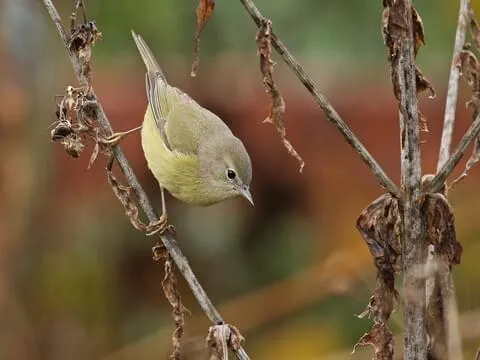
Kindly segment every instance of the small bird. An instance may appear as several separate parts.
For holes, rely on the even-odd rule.
[[[243,196],[253,205],[253,200],[249,189],[252,177],[251,160],[243,144],[217,115],[202,107],[188,95],[179,89],[169,85],[161,69],[143,38],[132,31],[132,35],[146,67],[146,90],[148,103],[141,131],[142,146],[149,168],[159,183],[162,195],[162,221],[166,220],[166,209],[164,195],[164,189],[168,190],[173,196],[187,203],[197,205],[210,205],[238,195]]]

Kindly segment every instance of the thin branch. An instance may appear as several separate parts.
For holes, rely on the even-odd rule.
[[[465,134],[460,141],[455,150],[448,160],[441,168],[437,173],[425,190],[427,192],[438,192],[463,156],[471,142],[472,142],[480,131],[480,114],[473,122]]]
[[[402,243],[404,301],[404,359],[426,359],[427,349],[425,327],[425,280],[421,273],[421,265],[425,260],[425,248],[424,243],[425,233],[422,229],[421,202],[421,169],[419,137],[418,105],[416,88],[414,42],[412,20],[412,2],[408,0],[397,0],[397,4],[389,9],[392,15],[394,6],[403,20],[406,32],[399,41],[398,58],[398,63],[392,62],[392,67],[397,67],[398,82],[400,93],[401,166],[401,174],[404,197],[404,227]]]
[[[457,64],[458,59],[465,43],[467,25],[469,14],[470,0],[460,0],[459,9],[459,13],[452,59],[445,107],[444,122],[437,166],[437,174],[439,175],[449,161],[451,145],[453,137],[454,126],[456,117],[456,108],[458,97],[460,70]],[[449,268],[448,264],[444,264],[446,271],[439,272],[438,276],[430,277],[426,282],[427,293],[432,292],[436,285],[435,283],[439,280],[439,286],[443,287],[442,292],[444,296],[442,303],[437,305],[441,307],[445,324],[443,324],[447,339],[445,344],[450,358],[463,359],[461,347],[461,337],[458,331],[458,311],[455,298],[455,289],[451,272]],[[438,181],[441,188],[448,175],[442,181]],[[435,261],[442,261],[435,256]],[[451,167],[450,173],[452,171],[456,164]],[[442,178],[434,178],[434,182]],[[432,181],[431,186],[436,186]],[[429,300],[427,297],[427,307]]]
[[[197,279],[173,236],[167,232],[161,238],[162,242],[171,256],[180,272],[187,282],[199,304],[209,319],[214,323],[223,323],[223,320]],[[119,146],[115,146],[112,150],[113,154],[121,169],[128,183],[134,191],[139,201],[141,207],[147,216],[150,222],[157,222],[159,218],[151,203],[129,164],[125,156]],[[55,24],[64,44],[79,82],[83,85],[88,83],[81,73],[81,66],[78,59],[68,46],[68,36],[62,25],[61,19],[56,9],[51,0],[43,0],[44,4],[53,21]],[[100,103],[98,103],[98,121],[104,131],[108,134],[113,134],[112,128]],[[249,359],[248,355],[241,346],[235,352],[238,359],[245,360]],[[96,98],[94,91],[91,88],[90,92]]]
[[[325,114],[327,118],[342,134],[346,140],[359,155],[366,164],[373,172],[373,173],[382,186],[390,193],[397,198],[402,197],[397,187],[381,167],[347,125],[333,107],[325,96],[318,89],[316,85],[310,77],[304,70],[277,36],[272,31],[271,38],[273,46],[285,62],[291,69],[311,94]],[[258,27],[265,21],[265,17],[259,11],[252,0],[240,0]]]
[[[449,158],[453,134],[457,101],[458,97],[458,90],[460,71],[456,63],[459,55],[462,50],[465,43],[467,23],[468,22],[469,6],[470,0],[461,0],[460,5],[458,22],[450,72],[447,94],[445,109],[444,122],[437,166],[437,171],[439,171]]]

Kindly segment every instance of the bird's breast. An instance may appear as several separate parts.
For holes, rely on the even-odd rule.
[[[198,205],[209,205],[218,201],[209,196],[208,188],[205,185],[199,170],[199,160],[197,154],[186,154],[174,150],[170,150],[165,144],[154,120],[151,112],[148,107],[145,116],[141,133],[142,146],[148,166],[151,171],[158,182],[163,187],[175,197],[187,203]]]

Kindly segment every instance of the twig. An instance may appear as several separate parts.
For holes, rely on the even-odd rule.
[[[454,128],[456,107],[458,96],[458,89],[460,73],[460,70],[457,65],[458,57],[463,47],[465,42],[470,0],[460,0],[460,7],[454,47],[450,72],[447,94],[445,109],[444,122],[437,166],[437,171],[439,171],[449,158]]]
[[[425,327],[425,282],[420,269],[425,260],[424,232],[422,228],[422,219],[420,206],[421,192],[421,169],[419,139],[418,105],[416,91],[413,29],[412,24],[412,2],[408,0],[397,0],[399,14],[403,15],[405,30],[405,34],[398,42],[398,63],[391,66],[398,66],[398,82],[400,93],[401,164],[401,170],[402,186],[404,194],[404,227],[402,243],[402,250],[404,281],[404,359],[426,359],[427,349]]]
[[[318,89],[316,85],[310,77],[304,70],[277,36],[272,31],[271,35],[272,45],[290,68],[311,94],[325,114],[327,118],[342,134],[346,140],[359,155],[371,170],[382,186],[395,197],[400,198],[401,194],[397,187],[381,167],[347,125],[333,107],[325,96]],[[259,11],[252,0],[240,0],[258,27],[260,27],[266,19]]]
[[[180,272],[186,280],[199,304],[209,319],[214,323],[223,323],[223,320],[197,279],[173,236],[167,232],[160,237]],[[140,205],[147,216],[150,222],[157,222],[159,218],[151,203],[136,177],[125,156],[118,145],[112,149],[113,154],[121,169],[128,183],[134,191],[139,201]],[[45,7],[53,20],[62,39],[79,82],[83,85],[87,84],[86,79],[82,76],[81,67],[78,59],[68,47],[68,36],[63,28],[61,19],[56,9],[51,0],[43,0]],[[113,134],[112,128],[100,103],[98,103],[98,122],[107,134]],[[241,346],[235,352],[238,359],[245,360],[249,359],[248,355]],[[91,94],[96,98],[94,91],[91,89]]]
[[[445,107],[444,122],[437,166],[437,176],[447,168],[443,167],[449,163],[450,152],[456,115],[456,109],[458,94],[460,70],[457,64],[459,57],[465,43],[467,26],[469,13],[470,0],[460,0],[458,21],[452,59]],[[463,359],[461,344],[461,337],[458,331],[458,310],[456,306],[454,285],[452,275],[450,270],[448,264],[444,264],[446,271],[439,272],[438,276],[434,276],[426,280],[426,289],[427,293],[433,291],[436,285],[435,282],[440,281],[437,285],[443,287],[441,292],[444,296],[441,303],[437,305],[443,313],[441,318],[447,323],[443,324],[447,339],[445,344],[450,358],[459,359]],[[448,175],[445,173],[444,178],[434,178],[431,185],[433,187],[436,185],[442,187]],[[451,172],[455,166],[452,161]],[[442,261],[435,256],[435,261]],[[434,184],[438,179],[438,185]],[[427,307],[429,301],[427,298]]]
[[[427,192],[435,192],[439,191],[462,157],[470,144],[475,138],[480,131],[480,116],[478,116],[472,123],[467,131],[460,141],[455,150],[448,160],[441,168],[437,173],[425,190]]]

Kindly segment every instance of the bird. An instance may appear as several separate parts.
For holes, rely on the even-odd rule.
[[[168,191],[174,197],[188,204],[206,206],[237,196],[244,196],[252,205],[254,204],[250,189],[252,177],[252,164],[246,148],[240,139],[236,137],[220,117],[200,105],[186,93],[168,83],[162,70],[144,39],[132,30],[132,36],[146,68],[146,91],[148,103],[141,129],[141,143],[148,167],[158,182],[160,187],[162,198],[162,215],[158,224],[166,224],[167,217],[164,190]]]

